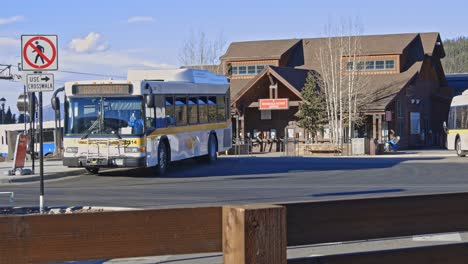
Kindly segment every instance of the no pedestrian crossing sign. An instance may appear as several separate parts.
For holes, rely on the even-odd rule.
[[[27,74],[26,77],[26,82],[27,92],[34,92],[53,91],[54,89],[54,75],[52,74]]]
[[[22,71],[49,71],[58,70],[58,49],[57,42],[58,40],[57,35],[21,35],[22,47],[21,55],[22,59]]]

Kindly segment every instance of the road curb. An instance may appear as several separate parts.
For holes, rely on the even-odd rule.
[[[38,174],[33,174],[35,175],[12,176],[8,176],[0,177],[0,184],[17,183],[22,183],[40,181],[40,175]],[[86,171],[85,169],[78,169],[76,170],[64,172],[50,173],[48,173],[44,174],[44,179],[45,181],[62,178],[71,176],[75,176],[80,175],[87,172]]]

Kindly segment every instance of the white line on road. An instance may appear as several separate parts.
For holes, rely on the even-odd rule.
[[[463,240],[462,239],[459,233],[449,233],[447,234],[428,235],[420,236],[413,236],[413,241],[418,241],[437,242],[460,242]]]

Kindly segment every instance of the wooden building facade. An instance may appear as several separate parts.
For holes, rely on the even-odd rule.
[[[353,137],[365,137],[382,143],[388,138],[388,132],[391,128],[400,136],[402,148],[409,148],[443,144],[443,135],[442,122],[446,119],[450,103],[451,95],[440,60],[445,55],[441,39],[438,33],[411,33],[403,34],[360,36],[361,49],[359,54],[352,59],[342,56],[349,70],[359,67],[363,67],[359,74],[366,75],[365,91],[372,97],[363,114],[367,115],[366,124],[356,131],[351,131]],[[221,58],[221,65],[231,84],[231,101],[236,132],[239,138],[261,139],[272,143],[262,151],[279,151],[282,139],[290,137],[305,139],[306,132],[297,128],[295,124],[297,120],[296,114],[302,101],[301,91],[304,85],[307,74],[311,70],[321,75],[317,53],[326,38],[302,39],[238,42],[232,43],[225,54]],[[271,105],[264,108],[261,102],[266,99]],[[287,100],[287,107],[278,107],[282,101]],[[294,128],[293,134],[289,128]]]

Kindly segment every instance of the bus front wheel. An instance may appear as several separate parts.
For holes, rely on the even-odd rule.
[[[94,174],[98,174],[99,172],[99,168],[91,167],[85,167],[85,168],[89,173]]]
[[[466,156],[466,152],[462,150],[461,142],[460,138],[457,138],[456,143],[456,151],[458,156],[460,157],[464,157]]]
[[[158,163],[156,167],[157,173],[157,174],[162,175],[163,175],[166,173],[169,163],[168,147],[167,147],[165,142],[163,141],[159,143],[158,150]]]

